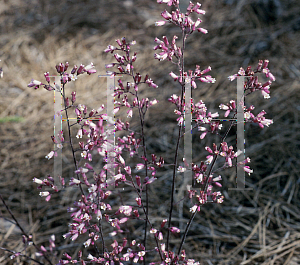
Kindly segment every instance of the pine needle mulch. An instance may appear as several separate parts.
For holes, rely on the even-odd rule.
[[[237,72],[239,67],[256,66],[259,59],[270,59],[269,67],[276,78],[271,88],[271,98],[266,100],[258,93],[246,99],[246,103],[255,105],[255,115],[265,109],[267,118],[273,119],[274,123],[268,128],[261,129],[253,124],[245,125],[246,153],[251,159],[250,166],[255,172],[246,178],[246,187],[253,189],[242,191],[227,190],[235,187],[235,170],[222,172],[224,201],[221,205],[209,204],[202,207],[201,211],[195,218],[184,247],[188,255],[204,264],[238,264],[291,265],[300,263],[300,213],[299,209],[300,127],[299,121],[300,103],[300,51],[299,47],[300,29],[300,5],[298,1],[263,0],[223,1],[202,1],[207,14],[202,17],[202,25],[210,33],[206,35],[195,34],[188,39],[186,57],[186,67],[193,69],[196,63],[203,69],[210,65],[212,69],[211,75],[217,79],[216,84],[202,85],[192,92],[195,98],[203,100],[211,112],[219,111],[217,106],[236,97],[236,83],[228,81],[227,77]],[[44,81],[43,73],[56,74],[54,66],[59,63],[69,62],[71,66],[93,62],[100,74],[105,74],[104,65],[113,61],[111,56],[103,53],[107,45],[114,44],[115,39],[125,36],[129,40],[136,39],[137,45],[133,47],[138,53],[137,70],[144,74],[148,73],[159,86],[157,90],[145,89],[144,96],[157,99],[161,102],[151,109],[146,121],[148,151],[163,156],[166,162],[172,163],[177,125],[171,104],[167,104],[168,97],[179,90],[167,73],[175,69],[167,62],[157,62],[153,57],[154,37],[180,35],[172,26],[154,28],[154,22],[160,20],[160,13],[166,6],[156,4],[156,1],[91,1],[42,1],[5,1],[1,6],[0,13],[1,50],[0,57],[5,76],[0,81],[0,140],[1,144],[0,159],[0,192],[26,232],[32,234],[36,243],[46,245],[50,235],[56,234],[59,257],[66,251],[72,253],[82,247],[82,242],[64,241],[61,235],[67,231],[69,215],[65,210],[79,194],[71,190],[57,196],[47,203],[39,195],[32,178],[43,178],[53,171],[53,162],[44,158],[53,148],[50,137],[53,133],[53,94],[42,89],[36,91],[26,87],[32,78]],[[151,204],[150,215],[157,226],[163,218],[167,218],[171,183],[171,169],[158,171],[158,179],[150,190]],[[105,81],[95,76],[83,76],[70,86],[69,95],[74,88],[77,92],[77,102],[85,104],[90,108],[95,108],[105,103]],[[21,233],[1,203],[0,230],[0,246],[17,251],[22,248]],[[178,177],[174,226],[184,227],[190,216],[188,201],[180,201],[186,194],[186,186],[191,181]],[[206,143],[199,140],[199,135],[195,134],[193,141],[193,160],[198,164],[207,154],[203,148]],[[64,152],[64,175],[68,180],[73,174],[70,153]],[[0,264],[28,264],[20,258],[13,261],[8,257],[12,254],[0,251]],[[138,239],[142,233],[143,225],[140,223],[128,228]],[[119,191],[124,200],[134,198],[134,194],[128,193],[129,189]],[[178,246],[180,237],[172,237],[171,246]],[[111,204],[118,203],[118,197],[112,197]],[[28,253],[34,257],[35,249],[29,248]],[[234,144],[235,138],[234,131],[229,137]]]

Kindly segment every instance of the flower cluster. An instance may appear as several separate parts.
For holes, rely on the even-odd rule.
[[[96,72],[93,64],[76,66],[67,74],[69,63],[55,65],[56,71],[60,74],[62,85],[61,91],[64,101],[64,111],[68,118],[68,110],[73,108],[77,121],[73,124],[67,119],[69,138],[72,139],[71,126],[78,126],[76,137],[79,141],[79,148],[75,148],[70,139],[70,143],[75,167],[74,174],[68,181],[69,186],[76,187],[80,190],[80,196],[68,210],[71,219],[68,232],[62,236],[76,241],[82,238],[85,251],[78,251],[77,256],[66,253],[58,264],[87,264],[91,263],[104,264],[121,264],[145,262],[150,253],[158,253],[160,261],[149,264],[171,264],[200,265],[195,260],[187,258],[183,245],[191,223],[196,214],[207,202],[222,203],[224,198],[218,188],[222,187],[222,176],[216,174],[213,168],[218,158],[225,159],[224,167],[242,166],[248,174],[254,172],[246,164],[250,162],[250,157],[235,166],[233,161],[241,153],[225,142],[226,135],[220,135],[222,125],[216,119],[220,114],[208,112],[204,101],[190,102],[191,112],[194,118],[194,127],[201,132],[200,139],[204,139],[209,134],[215,134],[220,136],[220,144],[213,143],[212,147],[206,146],[205,150],[210,153],[199,165],[192,163],[188,165],[184,158],[185,167],[178,164],[179,150],[186,108],[185,97],[185,82],[190,81],[193,88],[197,88],[196,82],[214,83],[215,79],[206,74],[211,71],[210,65],[202,70],[197,64],[194,70],[185,70],[184,65],[185,42],[188,36],[194,32],[208,33],[206,29],[200,28],[201,19],[192,20],[191,13],[206,14],[201,8],[201,4],[190,3],[184,14],[179,9],[179,0],[156,0],[160,4],[164,3],[170,6],[174,6],[176,10],[170,13],[165,9],[161,14],[165,21],[158,21],[155,25],[160,26],[168,22],[180,28],[182,35],[183,47],[176,45],[177,36],[173,36],[171,43],[165,35],[161,39],[155,38],[155,50],[161,51],[153,56],[159,61],[168,60],[178,66],[178,72],[169,72],[170,77],[181,86],[181,95],[174,94],[167,100],[175,105],[176,120],[179,126],[177,143],[174,152],[172,183],[170,194],[170,204],[169,217],[162,220],[159,230],[150,217],[148,188],[158,177],[157,171],[166,165],[163,157],[147,153],[145,137],[145,116],[150,107],[158,103],[156,99],[142,98],[140,94],[140,86],[145,85],[152,88],[158,87],[148,75],[143,75],[135,70],[134,64],[138,54],[130,51],[135,41],[128,42],[125,37],[116,40],[117,46],[108,45],[104,52],[112,54],[115,61],[106,65],[106,69],[115,68],[106,72],[112,77],[123,76],[131,80],[118,79],[118,85],[114,90],[115,103],[114,116],[122,107],[126,110],[127,118],[138,117],[141,126],[137,129],[133,130],[129,122],[118,118],[115,120],[104,112],[104,106],[89,110],[84,104],[76,104],[76,92],[74,91],[67,98],[65,88],[68,82],[76,80],[83,73],[92,74]],[[186,188],[191,205],[190,210],[191,214],[187,229],[183,232],[172,224],[176,174],[186,171],[189,166],[193,173],[193,182],[197,184]],[[231,81],[242,76],[246,79],[243,90],[249,94],[259,89],[265,98],[269,98],[270,86],[275,79],[268,68],[268,61],[260,61],[255,71],[249,66],[245,71],[242,67],[238,73],[229,77]],[[33,181],[39,185],[37,189],[48,188],[40,193],[48,201],[53,193],[59,191],[53,178],[49,175],[43,180],[34,177]],[[269,126],[273,121],[264,117],[267,112],[261,111],[256,117],[252,112],[254,105],[248,108],[244,107],[244,117],[246,122],[258,123],[260,127]],[[127,237],[129,232],[126,222],[133,221],[144,223],[145,230],[144,237],[140,243]],[[135,195],[128,201],[122,201],[121,205],[113,205],[115,188],[119,185],[130,188]],[[50,73],[45,73],[46,84],[32,79],[28,86],[36,89],[42,86],[49,91],[57,89],[50,84]],[[225,118],[233,112],[233,120],[237,114],[236,102],[232,99],[229,103],[219,105],[220,109],[225,111]],[[50,138],[60,150],[65,142],[62,131]],[[181,238],[177,252],[169,250],[170,244],[170,234]],[[102,159],[102,166],[99,170],[91,164],[99,154]],[[257,73],[264,73],[269,81],[263,84],[258,82]],[[42,245],[37,256],[47,257],[47,249]],[[116,137],[116,144],[109,142],[109,136],[121,132],[121,136]],[[156,245],[154,249],[148,249],[147,239],[148,235]],[[49,248],[52,252],[55,248],[55,238],[51,237]],[[49,159],[56,155],[56,149],[45,157]],[[66,180],[60,178],[63,188]],[[111,162],[109,156],[115,158]],[[125,160],[127,153],[130,157]]]
[[[66,73],[67,69],[68,71],[69,63],[67,62],[64,64],[60,63],[59,65],[56,65],[56,69],[59,74],[60,74],[62,83],[65,84],[68,82],[76,80],[78,75],[85,73],[85,72],[90,75],[91,74],[96,73],[96,69],[94,69],[94,67],[93,63],[89,64],[90,65],[85,66],[81,64],[79,67],[76,64],[71,71],[70,74]],[[50,85],[50,76],[49,72],[44,73],[44,74],[46,81],[49,84],[45,84],[39,81],[32,79],[30,83],[26,86],[30,87],[34,87],[34,89],[38,89],[40,86],[44,86],[45,89],[50,91],[55,89],[54,87]]]
[[[257,90],[260,90],[262,94],[266,99],[270,98],[270,93],[269,89],[272,82],[276,80],[274,76],[267,67],[268,67],[269,60],[259,60],[258,66],[257,66],[255,70],[252,70],[251,66],[248,66],[246,70],[242,68],[240,68],[239,72],[236,74],[228,77],[231,82],[240,76],[242,76],[247,77],[247,81],[245,83],[244,88],[244,92],[249,91],[247,95]],[[269,80],[263,84],[262,85],[259,81],[258,83],[258,77],[255,73],[264,73],[267,78],[269,78]]]
[[[167,10],[163,11],[160,15],[166,20],[156,22],[155,26],[161,26],[165,24],[167,22],[172,23],[177,26],[184,30],[185,34],[190,34],[194,32],[196,30],[205,34],[207,34],[207,30],[202,28],[197,28],[201,22],[202,22],[200,18],[199,18],[194,22],[189,15],[194,12],[198,14],[205,14],[204,10],[200,9],[201,5],[200,3],[194,4],[190,2],[186,13],[181,13],[179,9],[178,8],[170,14]],[[178,7],[179,3],[179,1],[159,1],[159,0],[156,2],[161,3],[166,3],[170,6],[173,5],[177,7]]]
[[[118,44],[119,48],[109,45],[105,51],[106,53],[111,52],[109,53],[114,53],[114,58],[116,59],[117,63],[114,63],[106,64],[105,68],[117,67],[117,68],[119,72],[107,71],[107,74],[111,74],[113,76],[120,74],[131,75],[132,77],[133,71],[134,69],[133,64],[136,60],[137,53],[135,52],[131,57],[130,54],[130,50],[131,46],[136,44],[136,42],[135,41],[129,42],[127,42],[125,37],[124,36],[121,40],[119,39],[116,40],[117,44]],[[142,76],[138,72],[133,76],[134,82],[131,84],[127,84],[126,90],[130,91],[129,90],[132,85],[137,92],[138,86],[139,84],[144,83],[148,84],[150,88],[151,87],[155,88],[159,87],[153,82],[151,78],[147,75],[144,77],[144,81],[140,81],[142,80]],[[125,53],[125,55],[121,55],[117,53],[115,53],[117,51],[121,51]],[[124,86],[119,82],[120,87],[121,91],[124,90]]]
[[[49,201],[51,198],[52,194],[58,192],[59,190],[57,186],[55,185],[54,184],[54,180],[49,174],[46,179],[42,180],[37,178],[32,179],[34,180],[32,181],[39,185],[38,188],[38,189],[42,189],[44,187],[48,187],[52,189],[49,191],[43,191],[38,194],[42,197],[46,197],[46,201]],[[60,181],[63,187],[65,185],[64,180],[64,178],[60,177]]]

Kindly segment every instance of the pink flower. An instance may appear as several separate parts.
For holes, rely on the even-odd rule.
[[[176,227],[171,227],[169,228],[172,233],[180,233],[180,229]]]
[[[202,28],[197,28],[198,33],[199,32],[203,32],[201,33],[207,34],[208,32],[206,29]]]
[[[103,51],[107,53],[108,52],[114,53],[112,52],[117,49],[117,48],[111,45],[107,45],[109,46]]]
[[[172,15],[166,10],[162,12],[161,15],[161,16],[167,20],[171,19],[172,17]]]
[[[200,135],[200,139],[204,139],[207,133],[208,132],[204,132]]]
[[[141,207],[141,198],[137,198],[135,199],[139,207],[140,205]]]
[[[145,81],[149,86],[150,88],[150,86],[154,88],[158,88],[158,85],[157,85],[153,82],[151,78],[149,78]]]
[[[44,85],[42,82],[32,79],[31,82],[26,86],[30,87],[34,87],[36,89],[40,87],[38,86]]]
[[[244,169],[244,171],[250,175],[252,172],[253,174],[253,170],[251,170],[249,166],[245,166]]]
[[[47,73],[44,73],[44,75],[46,79],[46,80],[49,84],[50,82],[49,72],[45,72]]]
[[[43,191],[45,192],[41,192],[38,194],[42,197],[48,196],[50,193],[47,191]]]
[[[118,212],[121,213],[122,213],[127,216],[130,216],[132,211],[132,206],[120,206]]]
[[[169,75],[175,80],[173,81],[177,81],[179,77],[172,72],[169,73]]]
[[[155,24],[155,26],[162,26],[167,22],[165,21],[157,21]]]
[[[77,75],[81,74],[84,69],[84,65],[82,64],[81,64],[77,71]]]
[[[33,182],[34,182],[40,185],[40,184],[44,184],[44,182],[42,180],[35,178],[34,177]]]
[[[83,245],[85,246],[85,248],[89,246],[90,245],[92,240],[89,238],[86,242],[85,241]]]
[[[127,112],[127,117],[130,118],[131,118],[133,113],[132,109],[129,109]]]
[[[237,75],[232,75],[227,78],[231,81],[232,81],[236,79],[237,77]]]
[[[212,162],[213,158],[213,157],[214,156],[210,155],[206,157],[207,159],[205,163],[208,164],[210,164]]]
[[[54,156],[55,152],[53,151],[52,151],[44,158],[47,158],[49,160]]]
[[[145,167],[144,164],[139,163],[138,165],[137,163],[136,169],[139,170],[143,169]]]
[[[82,129],[79,129],[77,134],[76,137],[77,138],[82,138],[83,133]]]

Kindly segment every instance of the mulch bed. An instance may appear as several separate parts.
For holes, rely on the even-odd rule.
[[[199,64],[202,70],[210,65],[212,69],[211,75],[217,79],[216,84],[203,84],[193,91],[193,96],[204,101],[211,112],[218,111],[218,105],[236,97],[236,83],[228,81],[228,76],[238,72],[239,67],[256,66],[259,59],[270,59],[269,68],[276,78],[271,87],[271,99],[265,99],[258,93],[246,99],[246,103],[255,105],[255,115],[263,109],[267,112],[266,116],[275,122],[270,127],[262,129],[252,124],[245,125],[246,153],[251,159],[250,167],[255,171],[250,177],[246,175],[246,187],[253,189],[245,191],[227,190],[235,187],[235,170],[222,171],[224,202],[220,205],[204,205],[195,218],[184,247],[188,256],[206,265],[217,264],[300,264],[300,213],[299,209],[300,127],[299,121],[300,107],[300,19],[300,2],[295,0],[252,0],[238,1],[234,0],[212,1],[205,0],[202,7],[207,12],[201,25],[208,30],[208,34],[194,34],[188,39],[185,57],[187,69]],[[43,178],[53,171],[53,161],[44,158],[53,147],[50,137],[53,133],[53,94],[43,89],[36,90],[26,87],[32,78],[44,81],[43,73],[56,74],[55,65],[68,61],[71,66],[93,62],[99,74],[105,74],[105,64],[114,61],[110,54],[104,54],[103,49],[125,35],[128,40],[136,39],[137,43],[133,48],[139,53],[136,68],[141,73],[149,75],[159,85],[159,89],[145,89],[144,96],[158,99],[164,106],[163,112],[159,104],[151,109],[147,119],[147,133],[148,151],[163,156],[166,162],[173,163],[176,122],[172,104],[167,103],[168,96],[180,91],[168,74],[175,68],[168,62],[159,62],[153,58],[154,38],[166,35],[170,38],[179,32],[171,26],[155,27],[154,22],[160,20],[160,13],[167,7],[148,0],[106,1],[48,1],[5,1],[1,4],[0,31],[0,65],[5,73],[0,82],[0,193],[25,230],[32,235],[37,244],[47,244],[50,235],[56,234],[59,257],[66,251],[72,253],[82,246],[80,241],[72,242],[61,237],[68,229],[69,214],[65,211],[79,193],[68,191],[53,197],[48,204],[39,195],[32,178]],[[171,170],[167,169],[158,172],[158,179],[150,190],[151,203],[150,216],[157,225],[168,216]],[[105,83],[95,76],[82,76],[68,89],[77,91],[77,101],[93,109],[105,102]],[[18,251],[22,246],[21,233],[1,203],[0,230],[0,246]],[[179,177],[173,225],[181,227],[189,220],[189,204],[179,202],[189,181]],[[197,134],[194,139],[193,154],[195,164],[205,159],[204,145]],[[0,264],[29,264],[20,259],[10,260],[10,254],[0,250]],[[73,173],[70,154],[66,152],[64,156],[65,167],[63,173],[68,180]],[[134,195],[120,188],[120,196],[112,197],[111,205],[116,205],[120,199],[132,199]],[[143,225],[137,223],[128,228],[138,238],[142,236]],[[172,237],[170,246],[178,246],[180,237]],[[234,133],[229,138],[235,142]],[[35,249],[29,249],[33,256]]]

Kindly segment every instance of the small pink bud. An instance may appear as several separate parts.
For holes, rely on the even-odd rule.
[[[116,41],[119,46],[122,47],[122,43],[121,43],[120,39],[117,39]]]
[[[87,75],[88,74],[90,75],[95,73],[98,71],[95,69],[91,69],[87,71]]]
[[[172,72],[171,71],[169,75],[175,80],[173,81],[177,81],[178,80],[178,76]]]
[[[43,246],[41,246],[41,251],[46,252],[47,252],[46,248]]]
[[[66,72],[68,68],[69,64],[70,63],[66,62],[64,68],[64,72]]]
[[[172,17],[172,15],[166,10],[162,12],[161,15],[161,16],[167,20],[171,19]]]
[[[33,87],[37,88],[41,85],[43,85],[43,83],[39,81],[32,79],[30,83],[29,82],[28,87]]]
[[[203,32],[201,33],[207,34],[208,32],[206,29],[202,28],[198,28],[197,31],[199,32]]]
[[[33,181],[34,182],[40,185],[45,183],[41,180],[36,178],[34,178]]]
[[[135,199],[139,207],[140,205],[141,207],[141,198],[137,198]]]
[[[270,60],[264,60],[264,63],[262,67],[264,69],[266,69],[268,65],[269,61]]]
[[[269,77],[271,81],[275,81],[276,80],[274,76],[270,71],[268,74],[268,78]]]
[[[72,97],[72,103],[73,105],[76,100],[76,92],[74,91],[71,93]]]
[[[173,233],[180,233],[180,229],[176,227],[170,227],[169,230]]]
[[[114,67],[115,63],[109,63],[111,64],[106,64],[105,66],[106,68],[110,68]]]
[[[85,65],[81,64],[77,71],[77,75],[81,74],[84,68],[84,66]]]
[[[68,107],[69,107],[69,100],[68,96],[65,100],[65,106]]]
[[[116,48],[114,46],[110,45],[108,45],[108,47],[103,51],[107,53],[108,52],[114,53],[113,52]]]
[[[162,229],[165,225],[167,221],[167,219],[163,219],[163,220],[161,224],[161,227]]]
[[[140,176],[136,176],[136,182],[139,187],[141,186]]]
[[[50,82],[49,72],[45,72],[47,73],[44,73],[44,75],[46,79],[46,80],[49,84]]]
[[[76,115],[79,116],[80,116],[81,112],[77,107],[75,110]]]
[[[61,73],[60,69],[60,65],[56,65],[55,67],[58,73]]]
[[[230,103],[233,109],[237,108],[236,107],[236,104],[234,100],[231,100]]]
[[[60,73],[63,73],[64,71],[64,64],[60,63],[59,67],[60,71]]]
[[[38,194],[42,197],[45,197],[49,195],[50,193],[47,191],[43,192],[41,192]]]
[[[73,69],[71,70],[71,74],[75,74],[76,71],[78,67],[76,66],[78,65],[74,65]]]
[[[138,210],[134,210],[133,212],[138,219],[139,215]]]
[[[155,24],[155,26],[162,26],[167,22],[165,21],[157,21]]]
[[[211,71],[211,67],[209,65],[209,67],[202,71],[201,73],[202,75],[207,73],[207,72]]]

